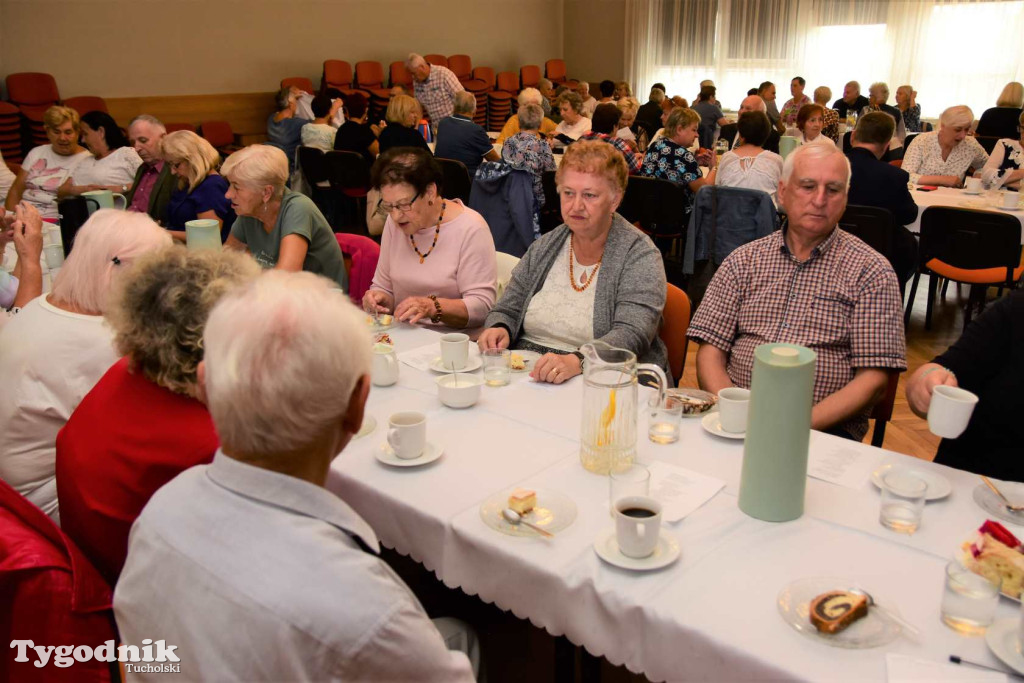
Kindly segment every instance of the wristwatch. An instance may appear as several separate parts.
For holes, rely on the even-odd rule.
[[[579,359],[581,373],[585,366],[585,361],[584,356],[581,352],[577,350],[570,353],[575,356]]]
[[[438,324],[441,322],[442,314],[442,309],[440,304],[436,295],[429,295],[428,298],[433,302],[435,309],[435,313],[430,319],[433,324]]]

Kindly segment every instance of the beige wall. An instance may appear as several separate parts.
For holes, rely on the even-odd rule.
[[[596,92],[595,84],[603,79],[620,80],[625,77],[625,52],[624,29],[626,0],[564,0],[564,56],[570,77],[591,82],[591,93]]]
[[[323,59],[334,58],[350,61],[378,60],[386,66],[411,52],[471,55],[475,64],[516,71],[520,65],[542,63],[563,53],[563,0],[0,0],[0,76],[19,71],[42,71],[54,74],[63,97],[88,94],[112,98],[146,96],[273,91],[283,76],[308,76],[318,87]]]

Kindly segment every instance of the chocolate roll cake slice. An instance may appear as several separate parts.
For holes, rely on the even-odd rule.
[[[817,596],[810,604],[810,621],[821,632],[831,634],[837,633],[848,627],[853,622],[867,615],[868,605],[866,597],[844,591],[833,591]]]

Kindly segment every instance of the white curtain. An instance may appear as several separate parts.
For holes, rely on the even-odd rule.
[[[925,117],[936,117],[945,107],[968,103],[977,115],[991,106],[1007,81],[1024,79],[1024,1],[954,0],[704,0],[627,0],[626,39],[626,73],[641,100],[653,82],[665,82],[669,95],[680,95],[692,101],[703,78],[715,81],[720,103],[734,110],[748,90],[767,80],[777,84],[779,109],[789,97],[789,84],[794,75],[806,78],[808,97],[820,84],[831,88],[833,101],[841,97],[845,82],[858,80],[865,95],[871,82],[888,82],[892,104],[898,85],[913,85]]]

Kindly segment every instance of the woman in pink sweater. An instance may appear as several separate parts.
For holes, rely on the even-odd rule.
[[[481,215],[458,200],[448,200],[441,196],[442,170],[429,151],[405,147],[389,150],[379,157],[371,171],[371,184],[382,193],[377,211],[388,214],[382,237],[381,251],[373,281],[363,300],[365,310],[394,314],[399,320],[411,323],[425,321],[453,328],[472,328],[481,326],[496,299],[496,263],[494,243],[487,224]]]

